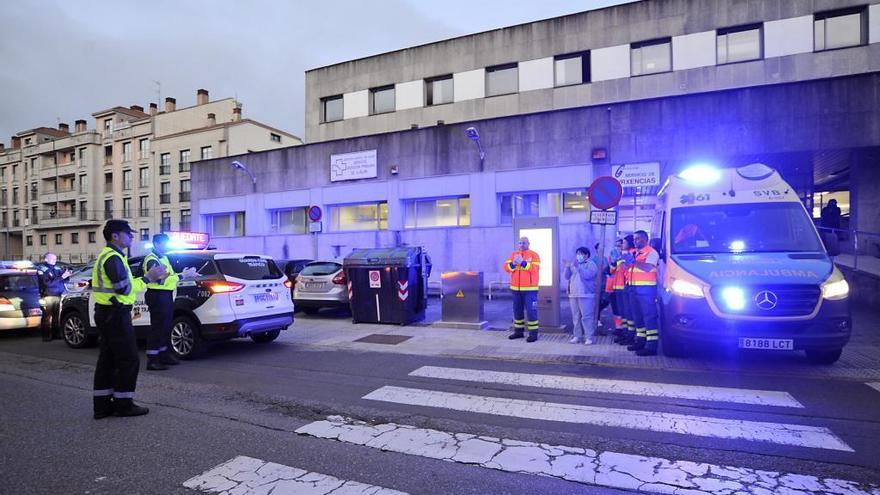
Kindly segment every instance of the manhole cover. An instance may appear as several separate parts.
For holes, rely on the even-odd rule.
[[[372,334],[356,340],[353,342],[358,342],[378,344],[395,345],[399,344],[413,337],[412,336],[398,335]]]

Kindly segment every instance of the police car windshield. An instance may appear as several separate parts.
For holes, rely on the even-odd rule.
[[[698,207],[673,208],[671,212],[670,239],[672,254],[707,254],[773,252],[822,252],[823,248],[811,220],[799,203],[745,203],[743,204],[702,206]]]

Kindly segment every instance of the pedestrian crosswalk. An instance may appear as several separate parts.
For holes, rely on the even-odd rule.
[[[286,494],[335,495],[407,495],[406,493],[385,488],[337,478],[327,475],[307,471],[246,456],[238,456],[184,482],[184,486],[191,489],[208,493],[244,495]]]
[[[418,385],[381,384],[361,397],[366,404],[424,408],[428,417],[432,411],[443,410],[473,414],[474,423],[491,424],[491,417],[515,417],[533,421],[575,424],[750,443],[752,452],[763,446],[801,449],[805,452],[854,453],[854,449],[830,428],[793,420],[776,422],[713,416],[711,410],[735,404],[740,418],[743,407],[768,415],[789,411],[808,411],[807,407],[786,391],[619,380],[456,367],[422,366],[400,378],[420,378]],[[605,450],[589,445],[560,445],[414,426],[388,421],[372,423],[341,416],[332,416],[297,428],[299,435],[422,458],[456,463],[522,475],[537,475],[593,486],[650,493],[712,494],[717,493],[747,493],[756,495],[795,494],[880,495],[880,486],[826,476],[732,466],[698,459],[676,459]],[[397,494],[393,489],[367,485],[247,457],[238,457],[186,482],[187,487],[214,493],[250,495],[269,492],[255,489],[277,486],[272,493]],[[637,409],[588,404],[583,398],[571,398],[570,391],[608,395],[602,399],[637,399]],[[556,397],[570,403],[523,399],[523,387],[547,391],[570,392]],[[463,381],[468,393],[448,389]],[[681,414],[694,408],[694,400],[702,414]],[[880,390],[880,382],[866,384]],[[669,407],[686,406],[670,413]],[[793,418],[809,417],[800,413]]]
[[[870,382],[865,384],[868,385],[868,386],[880,392],[880,382]]]

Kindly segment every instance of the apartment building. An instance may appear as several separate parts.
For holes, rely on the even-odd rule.
[[[660,171],[656,184],[698,160],[729,167],[759,161],[777,168],[810,208],[835,193],[854,229],[880,232],[877,210],[880,203],[880,63],[880,0],[843,0],[722,2],[713,0],[652,0],[630,3],[465,36],[317,68],[306,72],[306,146],[236,156],[256,176],[256,183],[230,167],[230,159],[214,159],[195,172],[193,216],[221,249],[260,246],[264,253],[280,256],[287,252],[327,259],[353,248],[406,244],[428,246],[438,273],[444,270],[484,271],[488,280],[503,277],[498,259],[513,247],[515,219],[546,217],[558,218],[561,255],[595,242],[599,230],[587,224],[587,187],[596,176],[609,174],[613,165],[655,164]],[[626,188],[625,200],[618,206],[618,231],[646,228],[653,217],[655,186]],[[314,204],[324,209],[320,232],[313,232],[304,212]],[[468,137],[471,126],[479,132],[481,149]]]
[[[57,129],[42,127],[17,133],[8,148],[0,144],[0,250],[4,259],[39,259],[45,251],[57,252],[62,261],[83,262],[96,255],[96,244],[102,244],[101,226],[108,218],[126,218],[139,233],[137,241],[146,241],[155,232],[191,229],[191,170],[200,160],[303,144],[298,137],[242,116],[242,105],[232,98],[210,101],[208,90],[198,89],[194,106],[177,108],[175,98],[166,98],[162,112],[154,102],[147,111],[141,106],[115,107],[93,113],[94,128],[90,129],[86,120],[77,120],[73,132],[63,123]],[[143,242],[133,245],[133,255],[143,251]]]

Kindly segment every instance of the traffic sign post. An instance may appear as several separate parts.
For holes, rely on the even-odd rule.
[[[606,241],[606,229],[607,225],[616,223],[616,211],[606,211],[618,205],[623,193],[621,183],[613,177],[607,176],[602,176],[595,179],[591,184],[589,190],[589,203],[598,210],[590,212],[590,223],[602,224],[601,241],[597,252],[598,274],[604,274],[605,257],[604,248]],[[603,276],[597,276],[596,281],[595,316],[598,320],[601,305],[601,296],[604,289],[602,282]],[[594,213],[597,217],[594,222]]]
[[[309,226],[309,232],[312,233],[313,239],[313,259],[318,259],[318,234],[322,229],[322,224],[320,223],[322,216],[322,211],[320,207],[316,205],[313,205],[308,208],[307,215],[311,223]]]

